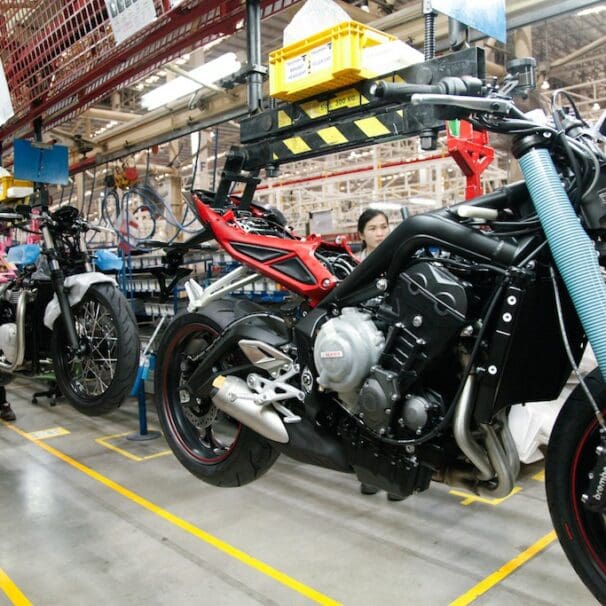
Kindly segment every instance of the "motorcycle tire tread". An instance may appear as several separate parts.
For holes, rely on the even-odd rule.
[[[572,466],[579,443],[590,425],[595,422],[595,416],[585,394],[579,384],[573,391],[564,404],[558,416],[551,434],[546,457],[545,476],[547,499],[552,520],[557,536],[568,559],[587,587],[602,604],[606,604],[606,572],[600,569],[600,563],[595,561],[575,515],[571,487],[573,470]],[[597,368],[585,377],[586,384],[598,404],[604,413],[606,407],[606,385],[603,381],[599,370]]]
[[[165,405],[164,391],[165,387],[163,367],[173,359],[170,354],[174,348],[172,344],[184,327],[192,323],[206,325],[218,334],[229,324],[239,317],[252,311],[238,302],[229,300],[218,300],[206,306],[202,312],[186,313],[177,316],[167,328],[159,345],[154,375],[154,400],[163,433],[172,451],[183,466],[195,476],[206,483],[220,487],[238,487],[256,480],[269,470],[279,455],[279,451],[263,438],[248,428],[241,425],[237,439],[227,457],[216,463],[203,462],[185,447],[182,440],[175,433],[175,424],[170,422]]]
[[[65,341],[65,333],[57,327],[60,318],[55,324],[51,346],[57,384],[61,392],[71,405],[80,412],[88,416],[102,416],[118,408],[129,395],[136,376],[139,362],[140,344],[136,319],[129,303],[116,286],[108,283],[92,284],[81,302],[89,301],[91,296],[97,298],[110,312],[118,328],[119,340],[118,360],[114,377],[106,391],[96,398],[81,398],[70,386],[70,378],[65,374],[64,365],[60,360],[66,350]]]

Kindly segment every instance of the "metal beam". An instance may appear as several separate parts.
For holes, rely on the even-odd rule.
[[[512,10],[512,16],[508,18],[507,29],[510,30],[516,29],[559,16],[578,12],[584,9],[601,4],[603,4],[603,0],[560,0],[553,2],[542,2],[537,5],[534,1],[531,6],[520,11]],[[508,3],[508,7],[511,4],[515,6],[514,2]],[[508,15],[510,14],[508,9]]]
[[[97,142],[100,150],[87,166],[104,164],[149,148],[154,145],[161,144],[222,123],[231,120],[238,119],[248,114],[245,86],[235,88],[232,95],[216,95],[203,101],[203,107],[189,108],[187,102],[182,101],[177,105],[171,107],[168,114],[165,108],[156,112],[152,112],[141,118],[111,130],[105,135],[98,138]]]
[[[582,47],[562,58],[555,61],[551,62],[551,67],[556,68],[567,64],[575,59],[580,56],[590,52],[595,49],[603,46],[606,42],[606,36],[604,36]]]

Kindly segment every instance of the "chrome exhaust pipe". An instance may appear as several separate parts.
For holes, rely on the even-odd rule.
[[[501,431],[499,432],[501,441],[503,445],[509,466],[512,472],[515,481],[518,477],[520,472],[520,460],[516,445],[510,430],[505,409],[504,408],[500,414],[501,417],[502,427]]]
[[[17,350],[14,361],[12,363],[8,363],[0,361],[0,370],[10,372],[17,370],[23,365],[25,354],[26,345],[25,340],[25,316],[27,304],[29,297],[29,291],[24,290],[19,295],[16,312],[16,321],[17,333],[16,337],[17,345]]]
[[[482,445],[473,436],[470,429],[475,379],[474,375],[469,375],[464,386],[461,396],[457,404],[453,426],[453,430],[456,442],[475,468],[475,470],[450,469],[445,471],[443,478],[446,482],[453,482],[457,485],[464,485],[478,494],[493,498],[502,498],[508,496],[513,489],[520,465],[515,445],[503,413],[501,421],[503,427],[498,431],[491,425],[483,423],[480,427],[484,435]]]
[[[484,496],[488,496],[494,498],[502,498],[508,496],[514,488],[515,481],[512,470],[507,462],[509,458],[505,451],[494,427],[490,425],[486,424],[481,426],[486,435],[485,440],[486,447],[490,461],[495,471],[496,477],[496,485],[493,487],[479,485],[479,493]]]
[[[495,473],[488,456],[485,450],[476,441],[470,432],[472,408],[475,382],[475,376],[470,374],[467,378],[458,402],[456,404],[456,408],[453,426],[453,431],[455,439],[459,447],[477,469],[476,479],[485,481],[494,478]]]
[[[281,418],[271,405],[261,402],[258,394],[252,391],[245,381],[235,376],[226,376],[220,375],[214,379],[212,384],[215,390],[211,397],[213,403],[216,407],[262,436],[272,441],[285,444],[289,442],[288,434]]]

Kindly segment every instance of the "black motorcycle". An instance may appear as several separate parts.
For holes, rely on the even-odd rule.
[[[517,109],[512,96],[527,92],[534,82],[533,60],[518,61],[503,87],[474,77],[447,77],[431,85],[376,83],[373,94],[400,107],[423,106],[431,119],[469,119],[475,127],[513,136],[513,150],[526,180],[458,205],[405,219],[366,260],[358,265],[346,250],[310,237],[300,240],[251,202],[199,192],[196,202],[205,229],[243,266],[205,290],[189,282],[190,308],[169,325],[159,350],[155,374],[156,404],[166,438],[181,463],[201,480],[219,486],[239,486],[262,476],[282,452],[299,461],[357,475],[358,480],[402,497],[425,490],[435,480],[493,497],[504,497],[512,491],[521,464],[506,419],[511,404],[556,399],[590,340],[600,367],[584,379],[563,406],[549,442],[546,471],[547,498],[558,537],[580,577],[602,603],[606,603],[606,382],[606,288],[599,264],[606,263],[606,158],[601,147],[604,132],[589,128],[567,98],[568,109],[553,105],[553,123],[538,124]],[[301,303],[277,310],[223,297],[260,274],[272,278],[299,295]],[[249,191],[254,180],[241,178]]]
[[[118,407],[128,395],[135,379],[139,360],[139,340],[136,319],[128,302],[119,290],[113,276],[94,271],[84,237],[91,227],[73,206],[63,206],[51,214],[44,206],[33,213],[31,207],[24,205],[17,208],[18,212],[0,212],[0,220],[14,227],[31,231],[32,219],[41,236],[41,245],[23,245],[9,250],[8,259],[17,261],[17,275],[0,286],[0,382],[5,386],[15,376],[39,377],[51,373],[61,394],[79,411],[88,415],[102,415]]]

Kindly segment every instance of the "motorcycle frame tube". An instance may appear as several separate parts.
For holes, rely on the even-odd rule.
[[[493,263],[502,267],[510,267],[519,255],[519,248],[503,240],[486,236],[474,229],[450,219],[440,211],[433,213],[412,216],[404,221],[380,244],[375,253],[355,268],[353,272],[345,279],[322,301],[321,305],[333,304],[340,306],[343,299],[357,290],[360,284],[368,284],[386,271],[389,282],[394,281],[403,265],[414,252],[425,246],[435,246],[443,250],[456,253],[476,261]],[[384,251],[394,251],[394,253],[380,254]]]
[[[314,235],[300,239],[281,239],[275,237],[251,234],[234,225],[235,215],[229,211],[221,215],[194,195],[197,211],[201,220],[213,233],[218,243],[236,260],[252,268],[257,272],[272,279],[308,300],[312,306],[336,303],[357,290],[360,284],[367,284],[387,270],[389,279],[393,279],[397,274],[403,262],[416,250],[426,245],[431,245],[484,262],[492,262],[504,267],[511,266],[518,255],[518,247],[499,239],[486,236],[476,230],[451,219],[442,211],[411,217],[398,226],[379,247],[379,252],[357,266],[351,274],[338,285],[336,279],[313,254],[322,243],[322,238]],[[290,277],[272,266],[295,258],[306,268],[313,280],[312,284]],[[284,253],[265,260],[258,260],[244,254],[232,246],[238,243],[275,249]],[[516,183],[516,190],[504,188],[502,192],[479,201],[487,206],[510,201],[512,191],[518,192],[521,186]],[[384,255],[380,252],[393,250],[395,254]]]

